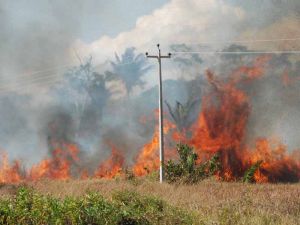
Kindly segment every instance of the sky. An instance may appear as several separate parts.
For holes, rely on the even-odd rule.
[[[299,20],[300,1],[296,0],[255,0],[251,1],[235,0],[205,0],[201,1],[193,0],[116,0],[110,1],[100,0],[76,1],[66,0],[43,1],[31,0],[27,1],[23,0],[17,1],[0,0],[0,79],[4,77],[16,78],[21,74],[57,67],[70,63],[78,62],[74,53],[74,48],[83,58],[92,55],[99,65],[116,52],[122,52],[127,47],[135,46],[141,53],[159,42],[167,49],[169,45],[177,43],[190,43],[195,44],[202,41],[233,41],[241,38],[245,39],[287,37],[299,34],[295,27],[288,26],[285,31],[281,30],[284,25],[277,29],[276,26],[288,20],[297,27]],[[272,34],[265,33],[263,29],[271,29]]]
[[[11,32],[21,31],[26,32],[26,29],[30,30],[30,26],[36,26],[36,31],[44,26],[58,25],[60,22],[66,28],[72,30],[72,35],[88,42],[94,41],[101,36],[106,35],[113,37],[121,32],[123,32],[133,28],[138,17],[151,13],[155,9],[160,7],[168,1],[166,0],[155,0],[151,1],[141,0],[130,0],[130,5],[128,1],[116,0],[108,1],[104,0],[74,1],[64,0],[66,1],[33,1],[35,0],[13,2],[13,1],[2,1],[1,2],[2,19],[6,17],[6,21],[10,23],[11,27]]]
[[[65,0],[63,1],[38,1],[34,0],[26,1],[12,1],[0,0],[0,46],[1,50],[0,57],[1,66],[0,73],[0,78],[7,76],[14,77],[25,72],[30,72],[58,66],[70,61],[69,53],[75,40],[80,40],[86,43],[90,43],[106,35],[113,38],[120,33],[134,28],[136,20],[141,16],[148,14],[165,4],[166,0],[155,0],[151,1],[139,0],[126,1],[119,0],[109,1],[102,0],[78,1]]]

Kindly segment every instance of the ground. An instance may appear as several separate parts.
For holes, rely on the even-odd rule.
[[[300,224],[300,184],[252,184],[219,182],[211,179],[203,181],[195,185],[188,185],[160,184],[157,182],[146,179],[130,180],[117,179],[109,180],[100,179],[96,180],[74,180],[64,181],[46,180],[21,184],[32,187],[41,194],[50,194],[56,197],[62,198],[68,196],[80,196],[89,191],[96,191],[109,198],[111,193],[116,190],[132,190],[140,193],[144,195],[150,195],[158,197],[164,200],[168,203],[195,213],[200,224]],[[8,197],[14,195],[17,189],[20,185],[2,185],[0,191],[0,195]]]

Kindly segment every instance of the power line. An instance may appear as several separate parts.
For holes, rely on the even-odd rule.
[[[11,81],[20,80],[22,77],[23,81],[29,80],[33,78],[38,78],[36,77],[32,77],[32,75],[41,74],[41,75],[37,77],[46,77],[51,76],[54,74],[49,74],[46,72],[50,72],[55,70],[59,71],[71,65],[73,64],[66,64],[61,66],[49,68],[44,70],[35,71],[31,73],[25,74],[21,74],[16,76],[15,79],[11,78],[8,78],[0,79],[1,84],[3,82],[7,82]]]
[[[176,54],[225,54],[229,55],[244,54],[300,54],[300,51],[296,50],[298,51],[235,51],[237,52],[229,51],[176,51],[170,52],[175,55]]]
[[[260,39],[248,40],[244,40],[228,41],[208,41],[198,42],[193,45],[206,44],[216,44],[221,43],[219,44],[226,43],[247,43],[264,42],[273,42],[290,41],[295,41],[300,40],[300,37],[297,37],[293,38],[289,38],[273,39]]]
[[[6,88],[12,86],[20,85],[24,86],[22,85],[27,85],[33,83],[41,84],[41,82],[51,80],[55,80],[52,78],[56,78],[57,81],[58,76],[53,76],[53,74],[52,74],[46,77],[38,77],[34,79],[26,80],[18,80],[12,83],[13,84],[8,84],[0,85],[0,90],[4,88]]]
[[[50,77],[55,77],[53,73],[49,74],[50,73],[45,73],[38,76],[26,77],[21,78],[17,77],[14,79],[10,78],[6,79],[2,79],[1,78],[0,83],[9,82],[25,82],[38,79],[46,79]]]
[[[39,82],[31,82],[33,83],[28,83],[24,85],[25,84],[19,83],[18,84],[9,86],[3,87],[0,88],[0,94],[4,94],[12,91],[16,91],[27,88],[31,87],[35,85],[40,84]],[[51,85],[61,81],[63,81],[63,79],[61,78],[59,79],[53,80],[49,80],[46,82],[42,83],[42,85]]]
[[[28,74],[22,74],[16,77],[18,83],[21,82],[28,81],[27,85],[28,84],[33,83],[39,83],[35,81],[42,81],[46,80],[47,82],[50,78],[54,77],[53,74],[46,74],[51,71],[64,69],[70,66],[75,64],[73,63],[69,63],[60,66],[48,68],[47,69],[35,71]],[[230,55],[253,54],[300,54],[300,51],[296,50],[294,51],[239,51],[235,52],[229,51],[178,51],[170,52],[175,55],[178,54],[219,54]],[[198,42],[198,44],[229,43],[241,43],[264,42],[270,42],[291,41],[295,41],[300,40],[300,37],[296,37],[294,38],[269,39],[244,40],[228,41],[214,41]],[[120,66],[133,64],[136,62],[132,61],[133,62],[122,63],[116,64]],[[4,89],[13,85],[4,85],[0,86],[0,92],[4,87]],[[14,81],[14,79],[2,79],[1,82]],[[29,77],[36,74],[41,74],[37,77]],[[77,57],[78,57],[77,51],[75,52]],[[21,80],[20,78],[26,78]],[[63,80],[62,78],[58,80]],[[126,57],[123,59],[127,59]],[[82,64],[81,59],[80,62]]]
[[[6,84],[0,85],[0,94],[9,92],[10,91],[18,90],[22,87],[31,87],[31,86],[40,84],[45,85],[50,85],[64,80],[64,77],[54,76],[55,74],[51,73],[51,74],[46,73],[57,69],[62,69],[73,64],[68,64],[58,67],[45,69],[45,70],[36,71],[26,75],[20,76],[22,77],[17,77],[16,80],[12,79],[2,79],[0,83],[7,82],[11,81],[15,83],[11,84]],[[124,65],[134,64],[136,62],[129,62],[131,63],[127,63],[117,64],[121,66]],[[36,77],[30,77],[30,75],[34,75],[35,74],[43,74]],[[55,81],[50,79],[55,78]],[[26,78],[24,79],[18,79],[20,78]],[[47,82],[42,82],[45,81]]]
[[[27,74],[23,74],[23,75],[28,76],[41,73],[53,71],[54,70],[63,69],[74,64],[75,63],[69,63],[67,64],[62,65],[55,67],[51,67],[43,70],[35,71],[31,73]]]
[[[14,81],[14,83],[12,84],[5,85],[0,85],[0,94],[15,90],[19,90],[22,87],[28,87],[39,84],[45,85],[49,84],[53,84],[64,80],[64,77],[54,76],[56,74],[49,74],[45,73],[44,75],[36,77],[27,77],[26,75],[26,78],[31,78],[29,79],[23,79],[17,80],[15,81],[10,79],[2,80],[1,81],[1,82],[6,81]],[[49,69],[41,71],[37,71],[34,73],[30,73],[32,74],[36,74],[38,73],[52,71]],[[128,63],[118,64],[119,65],[126,65],[135,63],[136,62],[132,62]],[[56,78],[55,80],[51,80],[52,78]],[[47,81],[45,82],[42,81]]]
[[[70,63],[68,64],[63,65],[56,67],[54,67],[43,70],[36,71],[26,74],[24,74],[24,73],[17,76],[16,75],[16,79],[23,78],[32,78],[29,76],[33,75],[38,74],[45,74],[42,76],[48,76],[47,72],[52,72],[50,71],[58,70],[58,71],[70,66],[75,64],[74,63]],[[133,64],[135,63],[134,61],[132,62],[118,64],[116,64],[120,66],[125,65]],[[0,80],[1,82],[6,81],[11,81],[15,80],[10,78],[8,79],[2,79]],[[53,75],[52,73],[51,75]]]
[[[33,82],[34,84],[37,80],[38,81],[44,82],[42,81],[47,80],[55,78],[59,78],[60,77],[53,73],[49,74],[46,73],[40,76],[28,77],[21,79],[18,78],[14,79],[8,79],[0,80],[2,85],[0,85],[0,89],[4,88],[9,87],[16,84],[29,84]],[[3,82],[13,82],[13,84],[6,84]]]
[[[199,42],[196,44],[200,44],[219,43],[241,43],[260,42],[268,42],[287,41],[295,41],[300,40],[300,37],[296,37],[294,38],[289,38],[271,39],[263,39],[249,40],[245,40],[227,41],[209,41]],[[59,66],[47,68],[47,69],[35,71],[31,73],[27,74],[21,74],[19,77],[18,75],[19,78],[24,76],[24,77],[46,72],[56,70],[65,68],[69,66],[74,65],[74,63],[70,63]],[[118,64],[119,65],[123,65],[132,64],[135,62],[130,62],[126,63]],[[77,58],[78,58],[78,54],[75,49],[73,49]],[[201,53],[199,52],[181,52],[184,53]],[[176,51],[172,53],[182,53]],[[124,59],[128,59],[131,57],[126,57]],[[257,55],[260,52],[256,52]],[[82,64],[81,60],[80,58],[80,63]],[[207,52],[205,53],[209,53],[211,52]],[[248,54],[251,52],[247,52]],[[265,53],[269,53],[271,52],[267,52]]]

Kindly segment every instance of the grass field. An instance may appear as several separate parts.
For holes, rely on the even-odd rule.
[[[116,191],[133,191],[141,194],[144,196],[154,196],[173,206],[189,211],[197,219],[192,223],[199,224],[300,224],[300,184],[252,184],[219,182],[211,180],[206,180],[195,185],[158,184],[157,182],[146,179],[130,180],[114,179],[116,180],[79,180],[61,181],[47,180],[23,184],[21,186],[31,187],[38,193],[44,195],[50,195],[61,200],[68,196],[76,197],[80,197],[90,192],[95,192],[100,194],[109,200]],[[13,198],[16,194],[20,185],[2,185],[0,191],[2,198]],[[164,224],[171,224],[165,220]]]

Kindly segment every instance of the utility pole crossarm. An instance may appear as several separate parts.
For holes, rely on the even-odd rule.
[[[157,58],[158,60],[158,57],[153,55],[146,55],[148,59],[149,58]]]
[[[153,55],[148,55],[148,52],[146,52],[147,59],[148,58],[154,58],[158,59],[159,67],[159,146],[160,166],[160,183],[162,183],[164,179],[164,150],[163,123],[163,105],[162,86],[162,78],[161,63],[161,59],[164,58],[171,58],[171,53],[170,53],[166,56],[162,56],[161,53],[161,51],[159,47],[161,45],[157,44],[158,51],[158,55],[157,56]]]
[[[159,58],[171,58],[171,54],[170,52],[168,56],[162,56]]]

